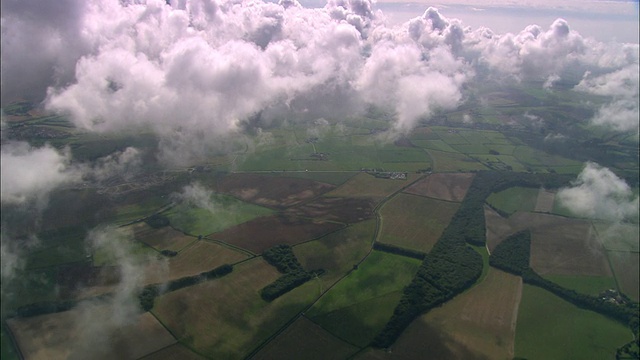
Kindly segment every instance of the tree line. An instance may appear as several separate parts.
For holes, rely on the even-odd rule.
[[[266,301],[272,301],[317,276],[324,274],[324,270],[320,269],[309,271],[304,270],[302,266],[298,261],[290,245],[277,245],[264,251],[262,255],[265,260],[271,265],[275,267],[283,275],[270,284],[264,287],[261,291],[261,297]]]

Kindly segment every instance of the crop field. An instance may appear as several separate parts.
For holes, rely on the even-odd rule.
[[[288,321],[295,316],[317,296],[317,284],[311,281],[295,289],[283,296],[269,303],[261,299],[258,291],[280,276],[276,269],[259,258],[234,266],[234,272],[224,277],[178,290],[158,297],[152,311],[177,338],[182,343],[207,357],[219,359],[242,359]]]
[[[384,205],[380,211],[381,221],[380,242],[420,251],[427,252],[431,249],[442,233],[459,207],[457,203],[448,202],[409,194],[398,194]]]
[[[460,202],[464,199],[474,177],[474,173],[443,173],[441,174],[431,174],[415,183],[405,190],[406,193],[425,196],[442,200]]]
[[[440,138],[436,132],[430,127],[417,127],[411,132],[410,136],[411,140],[440,140]]]
[[[639,287],[640,281],[639,276],[640,270],[639,266],[640,258],[640,254],[637,252],[627,252],[609,251],[608,254],[616,279],[621,291],[627,295],[632,299],[636,301],[640,301],[640,292]]]
[[[211,234],[210,238],[222,241],[258,254],[271,247],[280,244],[286,244],[293,245],[315,239],[344,227],[346,225],[331,222],[306,220],[306,219],[289,218],[285,216],[269,216],[255,219],[217,233]]]
[[[436,359],[512,359],[514,355],[514,346],[516,322],[522,287],[522,279],[491,267],[488,273],[482,282],[442,306],[432,310],[414,321],[401,336],[394,345],[391,358],[404,359],[418,359],[427,354]]]
[[[173,227],[191,235],[205,235],[221,231],[225,229],[261,216],[265,216],[271,214],[271,210],[263,207],[245,203],[230,196],[216,194],[211,196],[211,209],[197,207],[191,204],[181,204],[174,207],[163,214],[169,219],[172,226]]]
[[[292,216],[306,218],[311,218],[317,220],[323,220],[346,223],[348,224],[366,220],[374,216],[373,212],[375,205],[374,201],[369,199],[357,198],[329,197],[321,197],[299,206],[287,209],[284,213],[288,216]]]
[[[629,329],[625,326],[594,312],[581,309],[559,298],[543,289],[529,285],[524,285],[522,297],[518,313],[515,347],[515,357],[534,359],[615,359],[616,348],[622,346],[633,338]]]
[[[539,189],[535,188],[513,187],[497,193],[493,193],[487,198],[487,202],[492,206],[509,214],[513,214],[517,211],[529,212],[534,210],[537,200],[539,192]]]
[[[545,278],[565,288],[574,290],[579,293],[597,296],[602,292],[609,289],[616,289],[616,279],[612,276],[581,276],[559,275],[547,275]]]
[[[358,263],[366,256],[370,249],[373,239],[376,225],[374,220],[367,220],[347,227],[343,229],[327,235],[317,240],[298,245],[293,248],[294,253],[304,269],[310,270],[315,269],[323,269],[327,272],[319,279],[325,289],[332,285],[341,277],[353,269],[353,266]]]
[[[608,223],[596,221],[593,224],[604,247],[610,251],[621,251],[640,252],[640,240],[638,239],[639,227],[637,224],[620,223]]]
[[[549,213],[553,211],[553,206],[555,198],[555,192],[547,190],[543,188],[540,188],[536,200],[534,211],[539,212]]]
[[[359,350],[358,348],[341,340],[304,317],[300,317],[282,333],[272,341],[252,358],[257,360],[276,359],[294,359],[298,358],[304,354],[305,360],[345,359]]]
[[[412,182],[419,178],[420,175],[416,174],[408,174],[407,180],[398,180],[379,178],[369,174],[362,172],[356,175],[334,190],[326,194],[326,196],[345,197],[361,197],[381,199],[398,191]]]
[[[485,218],[487,230],[487,246],[491,252],[503,240],[510,235],[527,228],[532,231],[531,254],[531,267],[541,275],[568,275],[601,276],[608,277],[612,275],[609,266],[605,250],[598,239],[597,235],[589,221],[566,218],[547,214],[518,212],[507,219],[503,218],[490,208],[485,207]]]
[[[144,243],[152,247],[158,251],[169,250],[178,252],[198,239],[195,237],[186,235],[168,226],[156,229],[145,223],[138,223],[131,226],[135,239]]]
[[[197,240],[195,243],[182,250],[178,255],[168,258],[167,263],[157,262],[150,263],[147,268],[146,283],[159,283],[187,276],[196,275],[202,272],[211,270],[219,266],[226,264],[233,264],[247,258],[247,254],[234,250],[207,240]]]
[[[409,283],[420,264],[419,260],[396,255],[373,251],[359,267],[324,294],[305,315],[313,321],[334,334],[353,343],[364,345],[374,337],[382,328],[388,320],[401,296],[400,290]],[[351,319],[346,327],[346,319]]]
[[[192,351],[184,346],[180,344],[175,344],[150,354],[139,359],[142,360],[173,360],[177,359],[184,360],[205,360],[205,358]]]
[[[140,314],[126,323],[115,328],[112,318],[114,309],[109,306],[99,305],[92,305],[88,307],[79,307],[63,312],[26,318],[16,318],[9,320],[8,324],[18,343],[23,354],[26,359],[42,360],[69,358],[87,358],[102,359],[125,358],[139,358],[175,343],[176,339],[149,313]],[[103,323],[84,323],[89,316],[87,311],[91,311],[94,320]]]
[[[434,170],[440,172],[467,172],[477,170],[487,170],[487,167],[481,163],[465,155],[457,153],[451,153],[433,150],[428,150],[428,152],[431,157]]]
[[[317,182],[305,179],[280,177],[266,175],[248,174],[232,174],[223,178],[218,185],[218,191],[231,194],[245,201],[268,207],[279,208],[284,208],[295,205],[306,200],[316,197],[334,188],[334,186],[329,184]]]

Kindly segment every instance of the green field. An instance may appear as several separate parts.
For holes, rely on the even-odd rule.
[[[5,327],[3,325],[0,331],[0,339],[1,343],[0,357],[4,360],[16,360],[20,359],[12,341],[10,339],[9,334],[5,331]]]
[[[392,315],[394,310],[402,296],[402,291],[397,291],[359,302],[353,305],[338,309],[315,317],[313,321],[319,324],[328,331],[339,338],[361,347],[366,347],[381,330]]]
[[[433,169],[438,172],[466,172],[478,170],[485,170],[488,168],[481,163],[465,155],[457,153],[451,153],[433,150],[427,150],[432,159]]]
[[[439,238],[458,208],[460,204],[437,200],[420,196],[406,194],[402,193],[395,196],[383,205],[380,211],[381,221],[381,229],[379,241],[383,243],[390,244],[423,252],[428,252]]]
[[[581,276],[559,275],[546,275],[545,278],[559,285],[568,289],[574,290],[579,293],[591,295],[597,295],[606,290],[611,289],[616,289],[616,282],[613,277],[597,276]]]
[[[372,243],[375,230],[375,220],[372,219],[351,225],[346,228],[325,236],[317,240],[298,245],[293,248],[294,253],[301,264],[306,270],[320,269],[324,269],[327,273],[319,278],[325,289],[332,285],[341,277],[352,269],[354,265],[363,259],[369,251]]]
[[[198,208],[189,204],[180,204],[167,211],[165,214],[169,219],[172,226],[186,233],[193,235],[207,235],[212,233],[221,231],[229,227],[248,221],[257,217],[269,215],[273,212],[266,208],[246,203],[228,195],[213,194],[211,197],[212,211],[208,209]]]
[[[594,312],[578,308],[543,289],[526,284],[523,289],[523,294],[519,309],[516,332],[515,353],[516,357],[532,359],[614,359],[617,348],[632,340],[632,335],[629,329],[623,325]]]
[[[535,207],[539,189],[535,188],[513,187],[497,193],[492,193],[486,200],[490,205],[510,215],[518,211],[528,212],[533,211]]]
[[[369,341],[381,330],[392,313],[401,295],[400,290],[409,283],[420,264],[419,260],[381,252],[373,251],[361,265],[327,292],[305,315],[309,318],[334,334],[339,334],[350,337],[349,341],[363,343],[365,338]],[[349,322],[349,328],[345,328],[343,318],[353,319]],[[362,311],[365,307],[369,311]]]

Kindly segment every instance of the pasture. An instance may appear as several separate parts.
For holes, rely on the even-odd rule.
[[[539,192],[539,189],[535,188],[515,187],[510,188],[496,193],[492,193],[486,200],[490,205],[510,215],[518,211],[529,212],[534,210],[537,200]]]
[[[280,244],[286,244],[293,245],[316,239],[320,237],[344,227],[345,225],[332,222],[318,221],[288,217],[281,215],[274,216],[262,217],[238,225],[217,233],[211,234],[209,238],[221,241],[247,250],[257,254],[273,246]]]
[[[309,282],[269,303],[261,299],[259,291],[281,275],[276,269],[259,257],[235,266],[232,273],[224,277],[185,288],[159,296],[152,311],[172,333],[176,335],[180,342],[209,358],[226,359],[242,359],[263,342],[277,330],[295,316],[317,296],[317,284]]]
[[[553,211],[553,206],[555,198],[555,192],[547,190],[541,187],[539,190],[534,209],[535,212],[539,212],[550,213]]]
[[[437,174],[431,174],[426,177],[419,180],[403,191],[410,194],[420,195],[442,200],[460,202],[463,200],[475,175],[472,173],[441,173]]]
[[[182,231],[182,232],[196,236],[214,233],[261,216],[265,216],[273,213],[270,209],[246,203],[227,195],[213,194],[209,204],[210,208],[202,208],[190,203],[183,203],[175,206],[163,214],[169,219],[172,227]]]
[[[304,357],[305,360],[346,359],[351,355],[358,351],[358,348],[336,337],[308,319],[302,316],[271,341],[251,359],[257,360],[278,359],[294,359]]]
[[[420,196],[401,193],[395,196],[383,205],[380,211],[381,223],[381,229],[379,238],[380,242],[427,253],[437,241],[455,213],[458,209],[459,204],[451,202],[442,201]]]
[[[632,334],[627,327],[597,313],[579,308],[563,300],[543,289],[529,285],[524,285],[518,316],[515,343],[515,357],[534,359],[614,359],[617,348],[632,340]]]
[[[484,280],[469,290],[459,295],[442,306],[432,310],[413,321],[393,346],[391,359],[417,359],[428,353],[434,358],[441,359],[512,359],[514,355],[514,346],[516,322],[522,287],[522,279],[494,268],[490,268]]]

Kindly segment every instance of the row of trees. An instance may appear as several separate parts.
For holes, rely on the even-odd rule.
[[[280,273],[285,274],[273,282],[265,287],[261,291],[261,297],[266,301],[272,301],[317,276],[323,275],[325,270],[321,269],[310,271],[305,271],[295,256],[292,249],[289,245],[277,245],[263,252],[263,258],[270,264],[275,267]]]
[[[408,257],[417,259],[422,261],[426,257],[426,253],[410,249],[399,247],[394,245],[377,242],[373,244],[373,249],[389,253]]]
[[[198,284],[207,280],[218,278],[227,275],[233,271],[232,265],[224,264],[212,270],[200,273],[199,275],[188,276],[173,280],[165,284],[154,284],[144,287],[138,296],[140,306],[144,311],[148,311],[152,309],[154,304],[155,298],[163,292],[171,292],[186,287]]]

